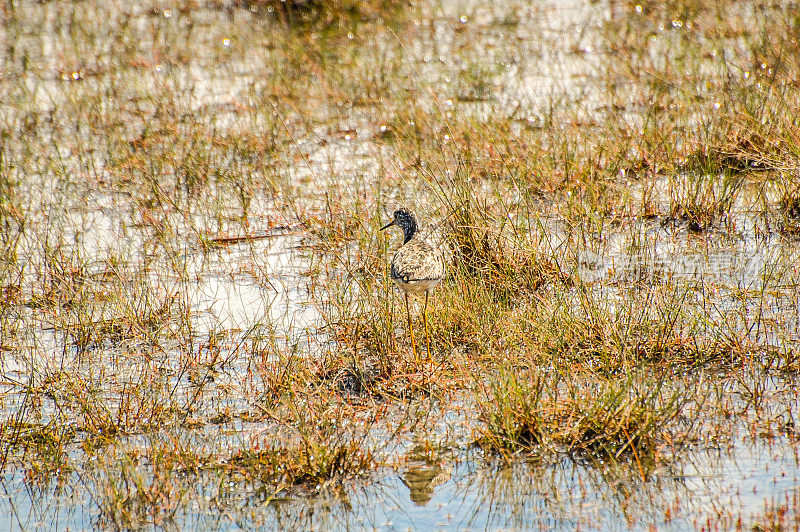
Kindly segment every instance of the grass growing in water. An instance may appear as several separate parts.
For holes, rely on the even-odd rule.
[[[682,396],[690,396],[687,392],[669,391],[664,378],[652,380],[632,373],[625,379],[602,377],[589,373],[560,368],[548,375],[535,371],[501,373],[487,386],[480,399],[481,416],[484,424],[478,443],[494,450],[511,453],[522,450],[555,450],[585,455],[618,459],[625,453],[633,454],[638,461],[641,456],[654,453],[662,437],[661,431],[680,414]]]

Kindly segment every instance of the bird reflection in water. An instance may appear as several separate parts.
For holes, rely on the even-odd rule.
[[[431,499],[436,487],[445,483],[451,478],[452,465],[446,463],[429,445],[417,444],[406,454],[407,466],[405,473],[400,477],[402,482],[409,490],[409,497],[416,506],[425,506]]]

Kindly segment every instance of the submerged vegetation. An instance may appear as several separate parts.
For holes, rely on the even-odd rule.
[[[373,500],[397,501],[398,477],[415,505],[425,505],[451,477],[479,480],[448,487],[464,527],[670,526],[779,528],[798,521],[798,443],[800,164],[800,17],[793,3],[688,0],[667,2],[481,3],[214,0],[168,5],[101,2],[91,9],[78,2],[11,2],[3,7],[0,117],[0,465],[5,493],[2,525],[25,528],[55,515],[60,526],[131,528],[149,526],[328,528],[437,525],[410,511],[379,513]],[[415,361],[402,304],[387,271],[394,245],[378,231],[400,205],[431,221],[423,230],[445,255],[447,276],[430,297],[431,359]],[[749,484],[705,467],[751,458],[766,447],[769,490],[737,508],[721,490],[750,493]],[[601,523],[581,507],[581,496],[605,507]],[[463,515],[482,500],[503,501],[482,514]],[[694,478],[714,478],[718,484],[697,487]]]

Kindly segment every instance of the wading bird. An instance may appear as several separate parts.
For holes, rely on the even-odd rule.
[[[442,255],[438,249],[427,241],[418,230],[417,222],[413,213],[404,207],[394,211],[393,221],[381,228],[381,232],[394,224],[403,230],[404,236],[404,242],[394,256],[391,266],[391,278],[404,293],[408,322],[408,326],[415,358],[418,359],[417,347],[414,338],[409,305],[409,293],[414,294],[425,293],[423,313],[423,319],[425,328],[428,356],[430,360],[430,343],[427,318],[427,308],[429,291],[439,284],[444,275],[444,263]]]

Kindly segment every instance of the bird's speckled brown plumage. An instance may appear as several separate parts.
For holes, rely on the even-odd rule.
[[[391,266],[391,276],[393,280],[403,291],[416,294],[425,292],[435,287],[442,279],[444,272],[444,267],[441,255],[431,244],[419,236],[415,236],[401,247],[394,256]]]

